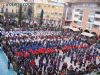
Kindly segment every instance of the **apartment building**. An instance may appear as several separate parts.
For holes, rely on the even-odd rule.
[[[98,35],[100,35],[100,0],[80,0],[82,1],[78,0],[74,0],[67,2],[66,8],[66,12],[65,16],[66,14],[65,20],[68,21],[69,21],[70,19],[71,23],[70,25],[75,27],[80,28],[84,31],[84,30],[88,30],[89,32],[93,32],[97,34]]]

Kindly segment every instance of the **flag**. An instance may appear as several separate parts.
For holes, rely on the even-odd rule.
[[[31,67],[32,66],[35,64],[35,60],[31,60],[30,63]]]
[[[29,55],[27,51],[24,51],[23,54],[24,54],[24,58],[27,58]]]

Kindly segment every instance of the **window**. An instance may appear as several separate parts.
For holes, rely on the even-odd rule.
[[[77,23],[77,21],[73,21],[76,23]]]
[[[37,13],[37,17],[40,17],[40,13]]]
[[[75,9],[75,11],[80,11],[80,9]]]
[[[92,24],[91,23],[87,23],[87,28],[90,29],[92,28]]]
[[[100,18],[95,18],[95,21],[100,21]]]
[[[88,22],[93,22],[94,20],[94,18],[93,17],[89,17],[88,20]]]
[[[98,3],[97,6],[100,7],[100,3]]]
[[[42,6],[38,5],[38,9],[39,8]]]
[[[51,7],[54,8],[54,6]]]
[[[94,16],[95,12],[94,14],[94,11],[90,11],[90,14],[88,15]]]
[[[49,18],[49,15],[47,15],[47,18]]]
[[[77,22],[78,25],[81,26],[81,22]]]
[[[81,17],[80,15],[79,20],[82,20],[82,16]]]
[[[99,14],[100,14],[100,11],[97,11],[94,13]]]
[[[99,27],[99,25],[93,25],[93,27],[98,29]]]
[[[26,2],[27,2],[27,0],[23,0]]]
[[[59,13],[60,17],[62,14],[63,13]]]
[[[47,6],[50,7],[50,5]]]
[[[80,26],[81,26],[81,22],[75,21],[73,22],[75,23]]]
[[[8,12],[8,8],[6,8],[6,12]]]
[[[55,12],[55,15],[57,15],[57,12]]]
[[[5,5],[3,5],[3,8],[5,8]]]
[[[18,13],[18,10],[16,8],[16,13]]]
[[[14,10],[12,8],[12,13],[14,13]]]
[[[26,11],[26,7],[25,6],[24,11]]]
[[[46,5],[44,5],[44,8],[46,8]]]
[[[8,6],[8,4],[5,5]]]
[[[79,15],[75,15],[75,17],[79,17]]]
[[[4,8],[1,8],[1,13],[4,13]]]
[[[84,11],[80,10],[80,14],[83,14],[83,12]]]

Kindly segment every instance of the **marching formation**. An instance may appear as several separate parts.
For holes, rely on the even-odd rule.
[[[42,31],[38,32],[32,32],[35,34],[28,34],[30,33],[25,34],[21,32],[19,33],[14,32],[12,33],[8,32],[3,35],[2,43],[3,47],[3,49],[8,57],[9,61],[9,63],[12,63],[14,69],[17,73],[19,75],[81,75],[90,74],[93,72],[98,71],[96,72],[100,71],[100,58],[98,58],[100,55],[99,50],[95,47],[96,41],[97,40],[89,41],[91,40],[87,40],[87,42],[83,42],[82,39],[84,39],[83,36],[80,35],[72,32],[72,31],[66,33],[66,35],[64,35],[61,33],[54,32],[48,31]],[[44,32],[46,32],[50,34],[48,35],[44,34]],[[10,68],[10,65],[8,65],[8,68]],[[40,34],[41,32],[41,36]],[[7,35],[8,33],[8,37]]]

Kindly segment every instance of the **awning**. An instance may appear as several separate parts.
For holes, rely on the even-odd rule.
[[[72,28],[74,27],[70,28],[74,31],[81,31],[77,28]]]
[[[90,33],[84,32],[80,34],[88,37],[93,37],[94,35]]]
[[[71,27],[69,26],[63,26],[63,29],[69,29]]]
[[[69,26],[63,26],[63,29],[70,29],[74,31],[81,31],[77,28],[76,28]]]

